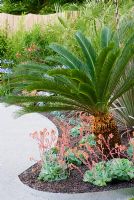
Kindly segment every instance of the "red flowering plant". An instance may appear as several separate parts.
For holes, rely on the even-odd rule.
[[[46,181],[53,181],[65,179],[68,177],[67,165],[65,156],[65,152],[69,147],[70,143],[69,140],[68,131],[69,127],[66,123],[66,125],[62,126],[61,125],[63,134],[58,138],[57,139],[56,131],[53,130],[49,132],[47,129],[43,129],[45,130],[39,132],[35,132],[31,134],[32,138],[36,140],[37,141],[40,153],[41,160],[41,164],[42,166],[41,171],[39,175],[39,180]]]
[[[113,147],[112,149],[110,144],[113,138],[113,134],[112,133],[110,133],[106,140],[105,137],[101,134],[99,134],[97,138],[93,133],[94,128],[93,124],[93,120],[94,120],[92,116],[82,116],[81,114],[80,119],[81,117],[81,122],[80,135],[81,139],[78,144],[78,145],[71,149],[72,152],[76,157],[78,159],[85,165],[87,170],[86,170],[83,176],[83,180],[99,186],[105,186],[106,184],[114,179],[123,180],[129,180],[133,178],[134,178],[134,138],[130,137],[130,134],[126,136],[128,136],[128,144],[124,145],[125,144],[118,144],[116,143],[114,149]],[[81,173],[79,174],[83,174],[83,171],[79,168],[73,164],[72,164],[68,166],[72,169],[76,169]]]
[[[17,59],[19,63],[22,62],[27,61],[31,61],[29,60],[36,62],[40,62],[39,56],[40,50],[40,48],[35,44],[33,43],[28,46],[23,48],[21,52],[17,52],[16,55],[16,61]]]
[[[47,181],[54,181],[58,180],[65,179],[69,176],[72,170],[77,170],[82,176],[84,181],[100,186],[105,186],[106,184],[114,179],[123,180],[129,180],[134,178],[134,138],[129,136],[129,141],[127,145],[121,144],[115,144],[115,148],[111,148],[110,144],[113,138],[114,138],[112,133],[106,138],[100,133],[97,138],[93,133],[94,127],[93,125],[94,119],[92,116],[86,115],[82,113],[76,114],[79,118],[79,129],[78,127],[79,135],[77,136],[77,140],[70,135],[73,126],[69,124],[62,121],[58,122],[61,130],[57,141],[56,133],[53,129],[50,133],[45,129],[39,133],[35,132],[32,135],[33,139],[37,140],[39,146],[42,163],[42,168],[39,177],[40,180]],[[50,136],[51,140],[47,138]]]
[[[46,130],[48,129],[43,129],[43,130],[38,132],[36,131],[30,134],[30,135],[33,139],[37,141],[39,149],[41,161],[43,162],[44,158],[44,152],[48,151],[50,149],[54,146],[55,146],[57,142],[57,138],[56,131],[52,129],[51,131]]]

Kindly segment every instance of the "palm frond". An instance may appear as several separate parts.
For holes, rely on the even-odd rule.
[[[130,75],[129,75],[125,78],[124,83],[121,84],[119,88],[119,89],[116,90],[116,94],[111,98],[110,103],[111,104],[123,94],[128,91],[128,90],[134,86],[134,69],[132,69]]]
[[[96,56],[96,52],[93,47],[91,43],[81,32],[77,32],[76,34],[76,38],[80,46],[82,51],[83,51],[83,55],[84,55],[86,59],[86,63],[85,68],[86,66],[85,72],[90,74],[92,78],[93,76],[94,78],[95,72],[95,66]]]
[[[24,106],[22,110],[21,109],[22,114],[26,113],[37,112],[51,112],[56,110],[57,111],[75,110],[81,110],[81,109],[82,108],[73,105],[63,104],[58,104],[54,103],[49,105],[43,106],[31,106],[33,105],[29,106]],[[82,109],[83,111],[87,111],[83,109],[85,108]]]
[[[104,27],[101,32],[101,47],[104,48],[105,48],[109,46],[109,42],[111,41],[112,35],[111,29],[107,28],[109,27]]]
[[[52,49],[60,55],[65,59],[68,61],[69,65],[70,68],[75,69],[82,69],[83,65],[83,63],[74,55],[70,52],[64,47],[60,46],[62,45],[51,44],[50,47]]]
[[[14,94],[18,93],[22,98],[22,99],[16,97],[16,99],[9,96],[9,103],[18,102],[22,103],[26,111],[35,110],[43,111],[56,110],[79,110],[87,112],[90,112],[90,114],[95,115],[107,113],[112,103],[118,98],[134,86],[134,69],[132,68],[130,72],[122,82],[124,75],[127,68],[128,64],[134,56],[134,34],[130,37],[129,37],[127,42],[123,43],[119,40],[118,42],[119,37],[114,37],[115,35],[117,36],[117,32],[112,32],[108,27],[104,27],[101,32],[101,41],[100,48],[95,49],[89,39],[80,32],[76,33],[76,39],[80,48],[83,53],[83,59],[80,60],[76,55],[72,54],[69,50],[62,46],[54,44],[50,45],[50,48],[56,52],[56,62],[61,64],[56,67],[51,67],[34,64],[32,69],[32,64],[21,65],[13,71],[13,73],[10,77],[10,86],[12,89],[12,93]],[[53,96],[49,97],[25,97],[21,94],[23,90],[30,91],[36,90],[36,92],[41,91],[53,93]],[[45,105],[43,107],[30,105],[27,107],[25,107],[25,102],[33,103],[44,102]],[[116,44],[116,42],[123,45],[121,46]],[[59,62],[58,62],[57,58],[59,58]]]
[[[134,33],[128,40],[124,48],[123,49],[123,50],[116,63],[116,65],[113,69],[110,76],[111,76],[110,79],[108,89],[110,93],[112,93],[120,79],[120,78],[124,72],[126,68],[126,67],[131,60],[134,56]]]
[[[132,129],[134,128],[134,117],[133,119],[134,115],[134,88],[131,89],[124,94],[118,99],[113,103],[114,112],[113,112],[115,115],[117,122],[121,128],[122,127],[125,131],[126,127],[129,129],[129,128]]]

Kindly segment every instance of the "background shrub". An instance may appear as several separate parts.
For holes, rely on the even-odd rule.
[[[28,60],[31,60],[35,62],[47,63],[46,57],[51,56],[49,55],[55,56],[54,52],[50,50],[49,45],[51,43],[58,43],[70,48],[72,51],[80,57],[82,57],[82,55],[75,40],[73,36],[77,30],[81,30],[86,36],[90,36],[94,44],[95,48],[98,48],[100,40],[98,36],[98,32],[104,25],[104,24],[115,28],[116,22],[114,15],[115,15],[115,6],[109,2],[108,4],[102,3],[96,3],[94,1],[87,3],[83,3],[83,5],[78,7],[80,11],[77,18],[73,20],[69,17],[64,19],[60,18],[58,23],[50,24],[44,27],[37,25],[33,27],[29,32],[25,31],[21,23],[19,30],[15,33],[9,36],[5,29],[4,36],[0,37],[2,41],[0,47],[0,51],[4,57],[4,58],[12,60],[16,63],[24,62]],[[130,0],[127,4],[123,3],[119,5],[120,9],[119,8],[120,14],[120,23],[118,27],[125,27],[120,29],[123,31],[121,32],[119,28],[120,34],[121,39],[124,38],[124,32],[127,38],[130,33],[134,28],[133,24],[134,22],[132,6],[132,0]],[[126,28],[125,24],[128,24],[129,21],[129,28],[126,35]],[[34,47],[33,51],[29,51],[31,47]]]
[[[0,58],[3,58],[6,53],[7,53],[8,47],[8,39],[6,33],[7,32],[1,31],[0,32]]]

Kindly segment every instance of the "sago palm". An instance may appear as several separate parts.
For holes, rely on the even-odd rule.
[[[41,112],[59,110],[75,110],[89,113],[95,117],[95,128],[94,132],[96,135],[103,134],[105,138],[112,132],[114,136],[113,141],[110,145],[114,147],[115,143],[120,143],[120,138],[116,123],[109,111],[109,109],[113,102],[124,93],[130,89],[134,84],[134,72],[133,68],[126,78],[124,82],[120,81],[130,60],[134,57],[134,34],[126,41],[124,45],[119,44],[117,33],[111,32],[109,28],[105,27],[101,30],[100,39],[101,37],[100,47],[96,50],[89,39],[80,32],[77,32],[75,36],[78,43],[83,53],[83,59],[80,59],[64,47],[56,44],[50,45],[50,48],[54,50],[58,55],[54,60],[60,64],[56,67],[44,66],[36,64],[27,64],[18,66],[11,77],[11,87],[16,88],[20,95],[6,97],[5,101],[9,103],[21,103],[26,112],[32,112],[30,111]],[[48,97],[44,96],[36,96],[32,97],[26,96],[22,96],[20,92],[24,90],[31,91],[35,90],[51,92],[53,95]],[[39,106],[37,102],[44,102],[44,106]],[[26,104],[33,102],[35,104]]]

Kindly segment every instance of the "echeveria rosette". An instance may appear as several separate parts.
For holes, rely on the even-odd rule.
[[[128,159],[120,158],[115,158],[113,159],[106,162],[107,161],[105,161],[97,163],[95,165],[91,170],[87,170],[84,175],[83,181],[86,182],[88,182],[98,186],[106,186],[108,182],[110,182],[115,179],[121,181],[128,181],[134,178],[134,166],[133,162],[129,161]]]

